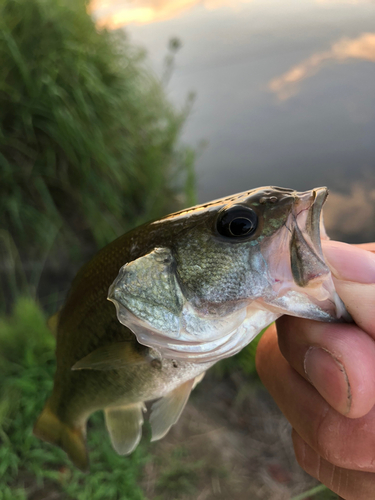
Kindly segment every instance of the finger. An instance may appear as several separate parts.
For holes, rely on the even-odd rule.
[[[357,326],[349,324],[330,324],[284,316],[277,321],[278,342],[281,352],[285,358],[298,373],[312,384],[329,404],[337,411],[351,418],[356,418],[366,415],[375,404],[375,341]]]
[[[375,251],[375,242],[370,242],[372,243],[364,243],[355,245],[355,246],[363,249],[374,253]]]
[[[256,360],[257,368],[260,378],[286,417],[306,443],[327,461],[337,466],[350,469],[374,472],[375,468],[374,452],[375,448],[375,411],[374,407],[367,415],[358,419],[347,418],[335,411],[311,385],[292,368],[279,351],[275,326],[267,330],[259,342]]]
[[[334,277],[334,281],[337,292],[345,304],[355,323],[368,333],[375,339],[375,254],[357,247],[333,241],[323,241],[323,250],[325,257]]]
[[[306,472],[317,479],[324,484],[331,490],[339,495],[346,500],[368,500],[374,497],[375,485],[375,474],[368,472],[348,470],[334,465],[325,460],[308,445],[298,434],[294,429],[292,435],[293,443],[296,457],[299,464]]]
[[[324,255],[335,277],[344,280],[366,284],[375,284],[375,257],[373,253],[359,246],[350,245],[345,243],[329,240],[322,240],[322,247]],[[367,244],[369,248],[375,250],[375,243]]]

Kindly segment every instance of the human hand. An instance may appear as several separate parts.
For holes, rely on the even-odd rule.
[[[336,288],[356,324],[331,324],[283,316],[265,332],[259,344],[257,352],[257,369],[262,381],[292,426],[292,437],[297,460],[303,469],[346,500],[366,500],[375,499],[375,249],[375,243],[358,246],[329,241],[323,243],[323,250],[333,274]]]

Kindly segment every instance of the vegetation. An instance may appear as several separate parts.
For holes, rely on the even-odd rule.
[[[32,299],[22,298],[16,302],[12,316],[0,319],[0,378],[1,382],[0,402],[0,500],[22,500],[28,497],[28,487],[24,488],[25,478],[29,478],[34,490],[36,484],[41,487],[46,481],[54,491],[67,494],[57,498],[70,498],[76,500],[115,500],[119,499],[142,500],[144,496],[138,482],[144,464],[147,459],[147,452],[143,443],[130,457],[124,458],[114,453],[109,441],[102,416],[97,413],[90,421],[90,430],[88,434],[88,444],[90,452],[91,474],[85,475],[73,467],[64,453],[59,448],[43,443],[32,435],[32,427],[45,402],[51,391],[55,364],[54,359],[54,338],[46,326],[46,318],[39,306]]]
[[[0,500],[25,499],[45,482],[63,498],[82,500],[117,499],[139,500],[144,498],[138,479],[148,454],[143,444],[130,458],[118,457],[112,450],[101,415],[94,415],[90,422],[89,443],[92,474],[87,476],[74,469],[61,450],[40,442],[32,434],[32,426],[52,388],[54,368],[54,339],[45,326],[46,318],[36,301],[32,299],[46,258],[78,258],[82,249],[102,246],[135,225],[194,202],[193,151],[178,145],[178,138],[189,107],[177,112],[167,100],[163,87],[146,67],[143,52],[129,43],[124,32],[97,31],[83,0],[1,0],[0,5],[0,57],[2,69],[0,76],[0,243],[2,293],[1,310],[5,303],[13,307],[13,314],[0,316]],[[26,291],[29,298],[20,298],[21,291]]]
[[[303,493],[292,498],[291,500],[310,500],[314,499],[319,500],[337,500],[338,498],[336,494],[332,492],[327,488],[323,485],[319,485]]]
[[[193,202],[191,189],[193,157],[192,150],[178,146],[178,138],[188,110],[176,111],[166,98],[163,87],[145,66],[143,52],[129,43],[123,30],[114,32],[98,31],[87,13],[85,0],[1,0],[0,5],[0,58],[1,62],[0,87],[0,198],[1,228],[9,233],[21,254],[29,258],[39,254],[58,240],[60,246],[70,247],[74,243],[104,245],[133,226],[171,211],[182,204]]]
[[[200,460],[193,462],[189,461],[188,452],[182,447],[177,447],[172,452],[167,463],[163,464],[163,470],[158,479],[156,484],[157,490],[160,494],[156,499],[165,500],[178,498],[179,495],[192,495],[193,497],[197,495],[197,484],[199,480],[199,472],[205,465],[204,461]]]

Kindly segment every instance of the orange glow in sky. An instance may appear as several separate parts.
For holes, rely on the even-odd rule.
[[[243,4],[251,2],[253,0],[132,0],[92,0],[89,7],[89,11],[96,18],[98,27],[106,27],[109,29],[116,29],[121,27],[130,23],[143,24],[167,20],[176,17],[182,13],[196,6],[200,5],[208,10],[223,7],[227,7],[237,9]]]
[[[353,4],[353,5],[369,3],[373,3],[373,0],[317,0],[315,1],[319,4],[333,4],[331,3],[338,4]]]
[[[350,59],[355,59],[375,62],[375,33],[363,33],[360,37],[351,39],[347,38],[343,38],[331,46],[330,50],[315,53],[312,56],[293,67],[281,76],[274,79],[269,82],[269,89],[277,94],[278,98],[282,100],[288,99],[298,91],[298,84],[303,80],[315,75],[326,63],[333,62],[341,62]]]

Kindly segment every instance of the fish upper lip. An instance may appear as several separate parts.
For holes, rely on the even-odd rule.
[[[327,187],[320,187],[312,190],[312,191],[314,198],[312,206],[318,207],[320,211],[321,210],[328,196],[329,192]]]
[[[325,187],[320,187],[304,192],[298,192],[296,198],[295,207],[293,211],[294,215],[295,223],[305,236],[307,235],[311,249],[315,251],[324,262],[324,259],[321,244],[321,234],[322,225],[321,221],[322,217],[322,209],[328,195],[328,189]]]

